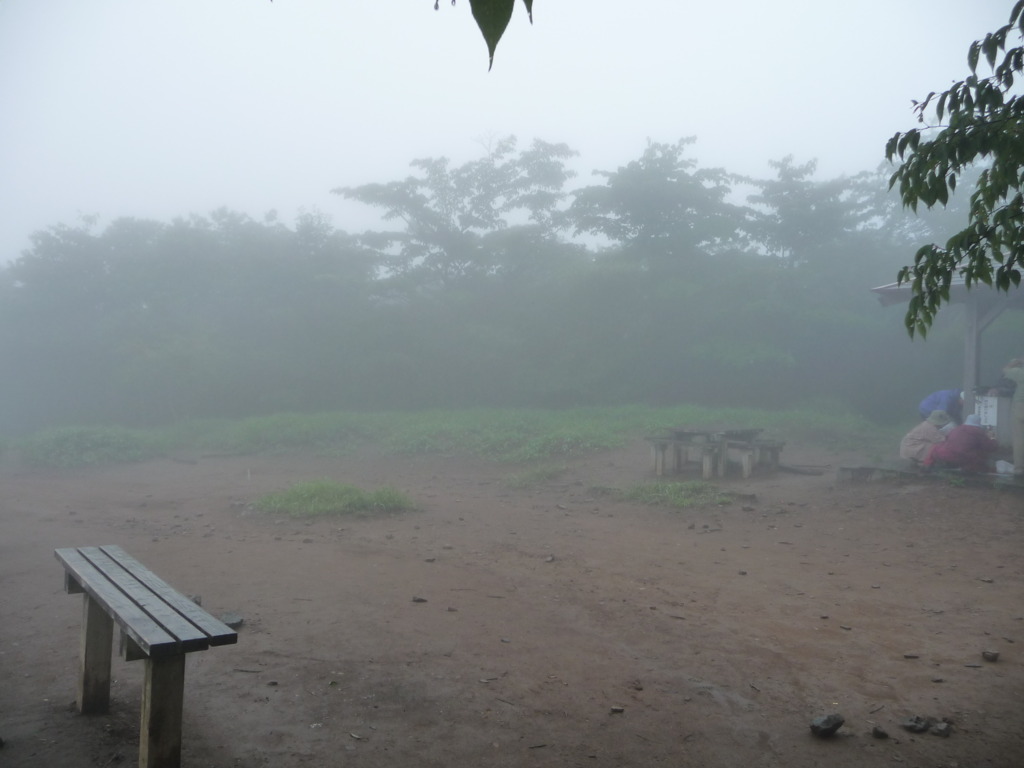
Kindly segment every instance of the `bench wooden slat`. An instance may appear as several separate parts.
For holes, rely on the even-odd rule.
[[[169,634],[176,639],[179,646],[178,651],[185,653],[209,648],[207,635],[191,623],[163,599],[161,595],[130,572],[100,547],[82,547],[79,551],[98,568],[126,595],[138,605]],[[152,653],[143,647],[144,652]]]
[[[76,548],[56,549],[55,554],[83,589],[108,612],[122,630],[150,655],[177,651],[177,641],[132,601]]]
[[[99,548],[133,576],[159,596],[161,600],[190,622],[194,627],[204,634],[210,646],[217,646],[237,643],[237,632],[208,613],[194,602],[183,595],[165,582],[117,545],[107,545]]]

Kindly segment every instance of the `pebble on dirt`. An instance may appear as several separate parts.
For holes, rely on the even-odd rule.
[[[941,721],[933,725],[930,731],[932,734],[943,737],[948,737],[951,732],[951,724],[945,721]]]
[[[810,724],[810,730],[815,736],[822,737],[829,737],[835,734],[838,729],[844,724],[845,720],[842,715],[836,713],[815,717]]]
[[[900,723],[903,729],[913,733],[922,733],[928,731],[936,722],[932,719],[915,715]]]

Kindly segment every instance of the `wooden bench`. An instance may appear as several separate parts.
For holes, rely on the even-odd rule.
[[[68,593],[84,593],[77,703],[78,711],[84,714],[105,712],[109,709],[113,624],[120,628],[120,654],[128,661],[145,659],[145,676],[142,703],[139,768],[179,768],[181,759],[181,734],[184,686],[185,654],[215,646],[237,643],[237,633],[158,577],[119,547],[110,546],[55,549],[55,555],[65,568],[65,588]]]

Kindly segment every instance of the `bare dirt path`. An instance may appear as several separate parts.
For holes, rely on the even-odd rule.
[[[142,667],[116,659],[112,711],[108,716],[80,717],[73,710],[81,598],[65,595],[55,547],[118,543],[185,593],[199,593],[210,612],[236,611],[246,617],[237,645],[189,655],[186,676],[184,764],[198,768],[325,766],[789,766],[1020,766],[1024,760],[1024,626],[1024,496],[930,482],[839,484],[834,472],[727,480],[723,486],[749,496],[724,506],[679,511],[616,501],[600,488],[625,487],[650,477],[646,448],[641,442],[624,450],[571,461],[564,476],[541,486],[517,490],[505,481],[517,468],[460,458],[211,457],[73,472],[3,471],[0,475],[0,738],[0,765],[81,768],[135,764]],[[379,519],[281,520],[252,512],[249,501],[297,481],[324,477],[372,488],[391,483],[418,501],[420,511]],[[952,721],[952,735],[910,734],[899,723],[914,715]],[[810,735],[811,718],[841,712],[847,723],[832,740]],[[836,465],[838,457],[787,450],[787,461]],[[997,664],[981,660],[983,649],[1001,653]],[[889,733],[887,740],[871,736],[876,725]]]

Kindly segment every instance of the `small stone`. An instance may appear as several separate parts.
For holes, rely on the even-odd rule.
[[[612,706],[610,709],[610,714],[620,714],[624,713],[625,709],[623,706]]]
[[[244,623],[244,619],[240,614],[233,612],[226,612],[220,616],[220,620],[230,628],[233,629],[239,629]]]
[[[415,596],[411,599],[413,603],[423,603],[427,602],[427,599],[422,597]]]
[[[871,734],[875,739],[885,739],[889,738],[889,734],[885,729],[880,726],[875,725],[872,729]]]
[[[982,652],[982,656],[984,660],[990,662],[994,662],[998,661],[1000,654],[996,651],[987,650]]]
[[[947,722],[943,721],[933,725],[930,731],[933,735],[939,736],[944,738],[949,736],[951,732],[951,724]]]
[[[916,659],[920,658],[918,654],[908,653],[903,655],[905,659]]]
[[[845,722],[843,716],[837,713],[833,713],[828,715],[820,716],[812,720],[810,724],[810,730],[816,736],[824,738],[832,736]]]
[[[913,733],[922,733],[928,731],[935,722],[929,718],[925,718],[915,715],[900,724],[903,729]]]

